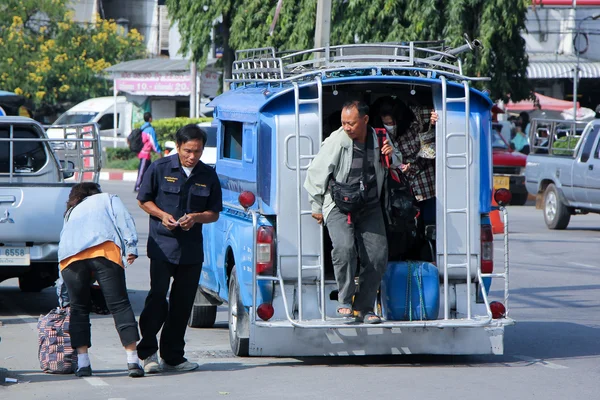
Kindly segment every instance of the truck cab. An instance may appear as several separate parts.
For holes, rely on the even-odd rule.
[[[528,192],[536,196],[536,207],[543,210],[545,223],[549,229],[566,229],[573,215],[592,213],[600,213],[600,180],[597,173],[600,168],[600,120],[596,119],[588,122],[579,122],[560,120],[543,120],[533,119],[530,134],[531,151],[527,158],[526,183]]]
[[[32,119],[23,117],[0,117],[0,281],[15,277],[19,277],[19,285],[22,291],[38,291],[54,284],[58,276],[58,247],[68,195],[73,185],[84,180],[99,181],[100,161],[98,157],[99,139],[96,124],[81,124],[66,126],[64,132],[70,132],[68,136],[48,138],[42,126]],[[51,143],[60,143],[65,150],[59,158]]]
[[[241,50],[236,53],[230,90],[212,100],[217,131],[217,154],[215,167],[223,190],[223,210],[217,223],[204,226],[204,263],[190,326],[210,327],[214,324],[217,304],[228,304],[230,344],[235,355],[243,356],[289,356],[399,354],[502,354],[504,327],[513,323],[506,312],[495,313],[496,304],[488,298],[491,278],[505,282],[503,308],[508,309],[508,263],[494,271],[492,230],[489,217],[492,199],[491,101],[486,94],[470,87],[470,82],[480,79],[464,76],[457,54],[478,47],[477,40],[449,51],[442,42],[347,45],[282,54],[271,48]],[[416,319],[391,318],[379,325],[351,324],[336,316],[337,292],[327,231],[312,219],[307,193],[303,187],[307,169],[324,139],[341,125],[340,112],[345,100],[359,98],[371,105],[388,96],[437,109],[440,118],[436,126],[436,162],[437,221],[431,261],[437,266],[432,281],[436,314]],[[381,310],[383,299],[375,309]]]

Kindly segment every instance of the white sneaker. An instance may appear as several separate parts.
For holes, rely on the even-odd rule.
[[[191,371],[197,369],[199,366],[199,364],[186,361],[177,365],[173,366],[166,363],[165,363],[163,359],[159,367],[164,371],[173,372],[182,372]]]
[[[161,366],[159,365],[157,352],[156,354],[155,352],[154,354],[147,358],[143,360],[142,359],[142,364],[144,371],[148,374],[152,374],[161,372]]]

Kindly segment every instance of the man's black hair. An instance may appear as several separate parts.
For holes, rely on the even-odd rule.
[[[207,136],[206,132],[196,125],[194,124],[189,124],[182,127],[177,131],[176,136],[176,140],[178,147],[185,143],[192,140],[201,140],[203,145],[206,145],[207,140]]]
[[[145,122],[149,122],[152,117],[152,114],[149,112],[145,112],[143,116]]]
[[[351,108],[355,108],[359,111],[359,116],[362,117],[369,114],[369,107],[366,103],[361,100],[349,100],[344,103],[342,109]]]

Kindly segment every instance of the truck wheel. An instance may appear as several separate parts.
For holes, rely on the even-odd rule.
[[[19,287],[22,292],[39,292],[44,288],[53,286],[58,278],[58,267],[56,263],[36,263],[31,265],[31,269],[27,272],[19,277]]]
[[[526,193],[522,193],[524,194],[519,194],[513,195],[510,203],[511,205],[515,205],[520,206],[525,205],[528,199],[528,194]]]
[[[39,292],[47,286],[42,280],[39,274],[35,274],[27,273],[19,278],[19,287],[22,292]]]
[[[211,305],[210,302],[200,288],[198,288],[191,314],[187,325],[194,328],[211,328],[214,324],[216,320],[217,310],[217,305]]]
[[[235,265],[234,265],[229,280],[229,310],[228,314],[229,326],[229,336],[231,348],[233,352],[236,356],[248,356],[249,352],[248,323],[249,317],[245,310],[240,297],[238,284]]]
[[[561,201],[557,190],[554,184],[549,184],[544,193],[544,216],[545,222],[548,228],[554,230],[561,230],[566,228],[570,221],[571,216],[566,206]]]

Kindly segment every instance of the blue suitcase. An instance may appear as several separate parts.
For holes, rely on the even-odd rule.
[[[439,277],[437,267],[431,263],[419,261],[399,261],[397,262],[389,262],[387,269],[382,279],[381,290],[381,298],[382,312],[385,319],[393,321],[407,320],[411,321],[418,320],[430,320],[437,319],[439,311]]]

